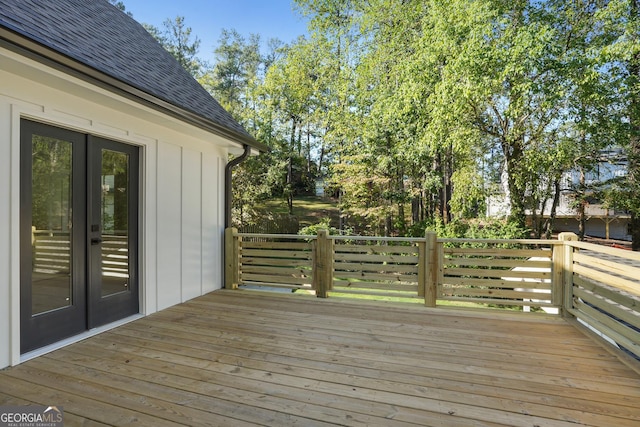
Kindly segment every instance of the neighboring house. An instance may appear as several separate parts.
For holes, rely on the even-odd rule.
[[[585,235],[593,237],[621,240],[632,240],[629,228],[630,216],[625,212],[605,208],[601,202],[595,197],[588,197],[585,209],[586,222],[585,229]],[[562,188],[553,229],[558,232],[579,232],[578,214],[574,201],[574,193],[571,189],[580,187],[580,173],[576,170],[572,170],[565,173],[562,178]],[[599,161],[594,169],[586,173],[584,179],[584,184],[589,188],[597,187],[599,183],[604,183],[614,178],[626,176],[627,170],[627,162],[620,150],[603,150]],[[500,186],[501,193],[488,197],[487,202],[487,216],[507,216],[510,210],[506,179],[506,175],[503,174]],[[551,212],[551,199],[546,204],[543,217],[549,217]],[[531,216],[531,212],[527,211],[528,215]]]
[[[266,148],[253,139],[137,22],[104,0],[0,0],[0,369],[52,348],[210,292],[222,286],[222,244],[225,214],[225,169],[230,155]]]

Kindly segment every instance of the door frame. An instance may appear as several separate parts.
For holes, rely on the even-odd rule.
[[[41,354],[112,328],[143,316],[145,304],[144,300],[143,283],[140,265],[145,256],[143,252],[143,234],[144,224],[142,215],[144,203],[143,197],[144,155],[147,145],[124,140],[120,137],[109,135],[98,137],[102,132],[52,120],[48,115],[24,111],[17,105],[12,109],[11,154],[12,173],[11,200],[12,227],[10,236],[11,258],[10,288],[11,314],[11,339],[10,352],[11,364],[15,365]],[[23,196],[22,151],[23,130],[29,127],[22,128],[23,119],[48,129],[59,129],[62,133],[79,134],[84,141],[84,152],[79,156],[75,156],[84,166],[84,177],[87,177],[89,165],[87,151],[91,138],[96,138],[130,147],[135,153],[137,174],[135,178],[136,185],[134,193],[136,209],[135,213],[136,229],[131,236],[136,245],[136,256],[132,260],[132,267],[137,283],[135,313],[127,317],[91,325],[87,315],[85,327],[79,333],[25,353],[21,352],[21,321],[23,317],[21,310],[22,245],[21,206]],[[83,212],[84,218],[82,225],[85,229],[89,229],[88,212],[89,197],[87,184],[83,183],[84,196],[86,201]],[[73,236],[74,240],[89,238],[87,233],[77,233]],[[85,246],[84,253],[86,266],[88,262],[88,250]],[[85,300],[88,301],[88,287],[85,287]],[[85,181],[80,172],[81,179]],[[74,208],[74,221],[76,217]],[[76,163],[74,157],[74,168]]]

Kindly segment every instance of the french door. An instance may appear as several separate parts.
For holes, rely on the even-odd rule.
[[[138,228],[139,156],[137,147],[22,119],[21,124],[21,172],[20,265],[21,353],[27,352],[95,327],[138,313]]]

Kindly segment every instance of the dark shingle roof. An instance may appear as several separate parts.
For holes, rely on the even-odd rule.
[[[0,26],[104,74],[180,109],[195,114],[198,118],[222,128],[231,139],[254,146],[260,146],[202,86],[136,21],[104,0],[0,0]]]

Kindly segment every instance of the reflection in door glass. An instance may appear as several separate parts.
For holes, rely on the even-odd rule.
[[[32,139],[32,255],[32,316],[71,305],[71,294],[72,279],[71,275],[72,187],[72,143],[67,141],[34,135]]]
[[[129,290],[129,256],[128,252],[129,242],[128,220],[129,216],[129,156],[125,153],[102,149],[102,162],[101,183],[102,187],[101,204],[102,256],[102,293],[103,297]]]

